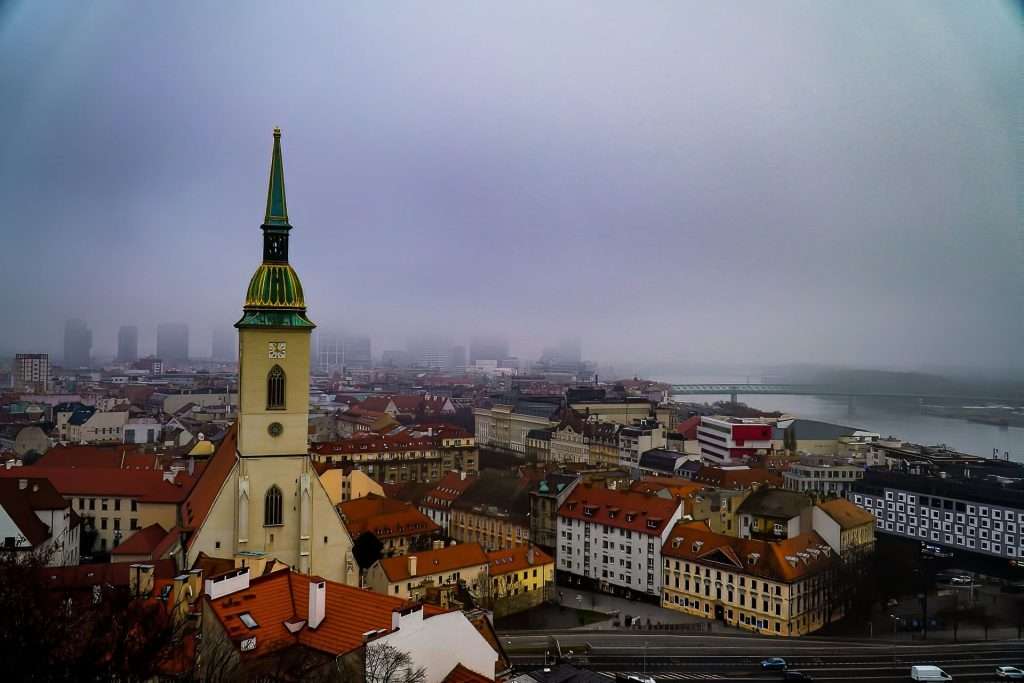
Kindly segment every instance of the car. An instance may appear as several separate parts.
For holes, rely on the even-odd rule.
[[[953,585],[971,585],[973,582],[973,577],[966,575],[962,575],[958,576],[954,576],[949,582]]]
[[[788,670],[783,672],[782,680],[791,681],[814,681],[813,677],[809,674],[805,672],[796,670]]]
[[[762,670],[787,670],[787,663],[783,658],[777,657],[770,657],[761,661],[760,665]]]
[[[911,679],[917,681],[928,681],[933,682],[954,680],[951,676],[939,667],[932,665],[915,665],[911,667]]]
[[[1000,666],[995,669],[996,678],[1011,679],[1024,679],[1024,671],[1019,668],[1008,666]]]

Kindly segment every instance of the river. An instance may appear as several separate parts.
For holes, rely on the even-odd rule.
[[[738,400],[762,411],[779,411],[803,418],[842,424],[921,444],[944,444],[959,451],[989,457],[995,448],[1000,455],[1008,452],[1011,460],[1024,462],[1024,428],[1007,428],[921,414],[911,407],[889,404],[861,399],[855,402],[854,411],[850,413],[846,400],[812,396],[766,395],[739,395]],[[674,395],[673,400],[700,403],[730,400],[729,395]],[[702,380],[687,379],[688,383]]]

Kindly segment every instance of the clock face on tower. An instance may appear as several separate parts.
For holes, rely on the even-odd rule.
[[[278,342],[272,341],[268,343],[268,357],[272,360],[282,360],[286,358],[286,342]]]

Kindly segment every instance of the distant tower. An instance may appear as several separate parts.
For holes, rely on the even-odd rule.
[[[47,392],[49,376],[49,354],[16,354],[14,372],[14,389],[19,390],[26,390],[36,393],[42,394]]]
[[[138,360],[138,328],[135,326],[126,326],[119,327],[118,336],[118,344],[116,361],[124,363],[130,363]]]
[[[187,325],[183,323],[164,323],[157,326],[157,334],[156,355],[166,362],[187,361],[189,357],[189,330]]]
[[[91,363],[92,331],[86,323],[78,318],[66,321],[64,335],[64,345],[63,366],[70,368],[76,368],[89,367]]]
[[[214,329],[213,333],[211,358],[216,361],[234,362],[237,358],[238,339],[236,330],[229,327],[219,327]]]

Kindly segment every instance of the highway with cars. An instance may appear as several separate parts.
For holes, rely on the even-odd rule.
[[[783,680],[783,671],[762,671],[761,661],[773,657],[784,658],[787,670],[804,672],[816,681],[845,681],[864,680],[878,683],[909,680],[912,665],[937,665],[958,681],[996,681],[996,666],[1024,666],[1024,641],[997,641],[964,643],[837,639],[809,637],[783,640],[744,635],[696,634],[690,635],[635,631],[572,631],[503,633],[500,638],[514,666],[523,671],[553,663],[559,656],[576,665],[609,675],[632,673],[652,677],[656,682],[690,680],[745,681]]]

